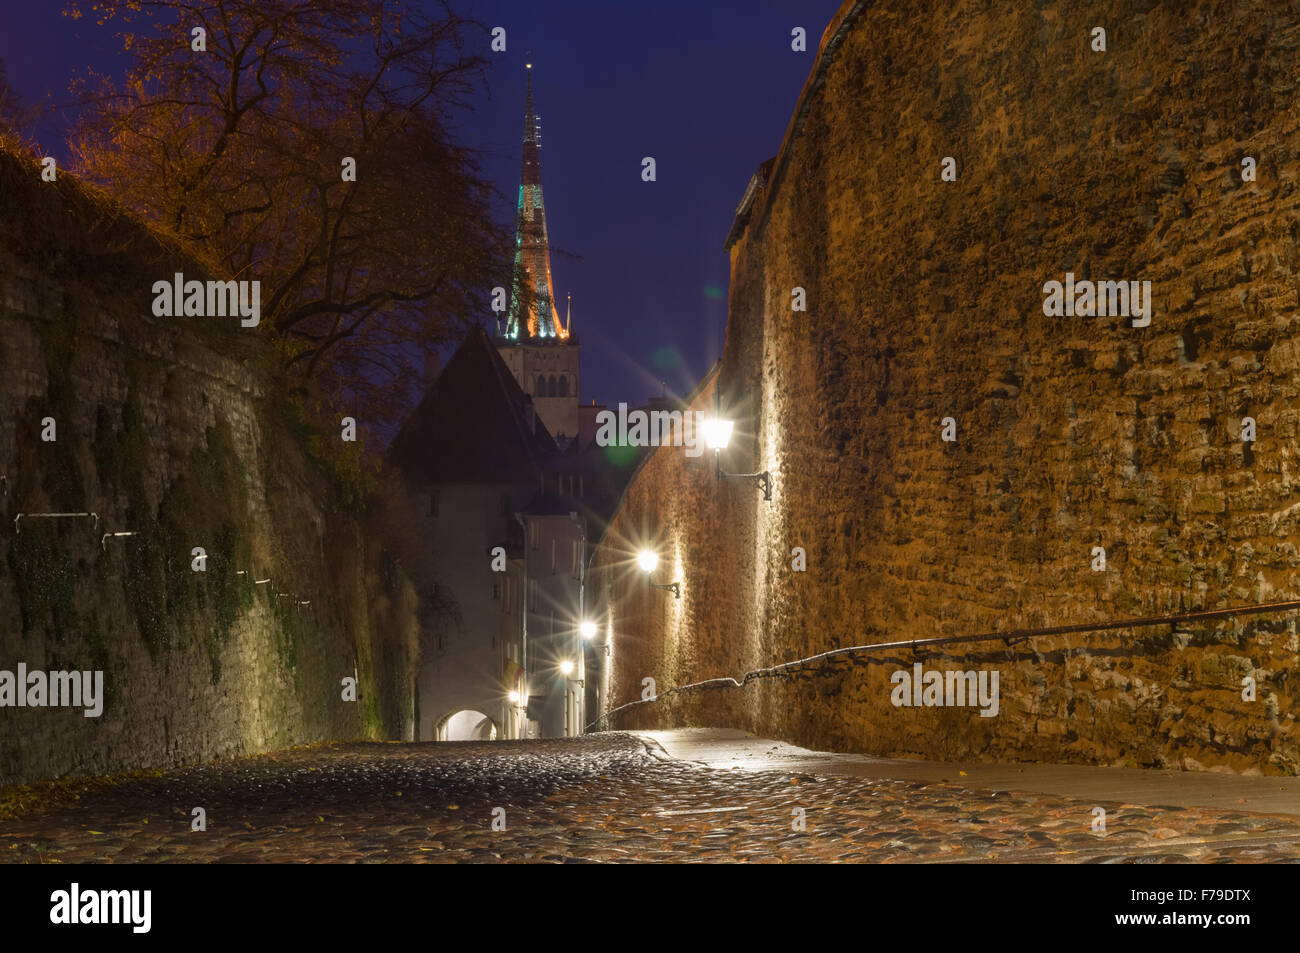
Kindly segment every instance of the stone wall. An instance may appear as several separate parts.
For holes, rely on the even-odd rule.
[[[638,698],[640,677],[656,676],[659,689],[856,644],[1116,619],[1300,597],[1300,479],[1290,472],[1298,435],[1300,120],[1294,73],[1300,30],[1296,4],[1187,2],[1022,5],[1023,9],[930,0],[905,8],[847,2],[829,28],[776,162],[732,245],[729,327],[719,386],[742,431],[730,469],[771,469],[776,485],[771,504],[737,487],[713,487],[677,453],[660,450],[631,487],[605,546],[636,530],[654,532],[685,584],[680,606],[614,590],[611,705]],[[999,671],[1000,714],[982,719],[975,708],[892,706],[890,674],[913,665],[912,652],[630,710],[620,724],[726,723],[812,745],[888,755],[1085,762],[1294,773],[1300,765],[1300,650],[1293,613],[949,649],[924,658],[925,668]],[[1148,328],[1119,317],[1045,317],[1043,284],[1075,278],[1151,280],[1155,308]],[[791,570],[792,547],[807,548],[807,573]],[[957,181],[941,182],[941,161],[956,158]],[[793,288],[806,289],[807,312],[791,311]],[[1245,416],[1259,425],[1255,443],[1240,439]],[[942,418],[955,419],[957,440],[941,441]],[[1257,701],[1243,701],[1243,677],[1257,680]],[[1106,571],[1093,571],[1093,547],[1106,548]],[[1243,156],[1257,160],[1256,181],[1243,180]],[[1095,26],[1106,28],[1106,52],[1092,50]]]
[[[312,435],[277,384],[267,340],[229,318],[153,318],[151,283],[179,271],[203,279],[203,271],[69,178],[43,184],[29,161],[0,151],[0,539],[0,669],[104,670],[108,701],[98,719],[69,708],[0,708],[0,783],[158,767],[330,739],[411,737],[413,729],[415,597],[397,558],[370,540],[373,516],[349,505],[308,450]],[[18,514],[85,511],[99,518],[39,519]],[[356,675],[359,701],[343,701],[341,679]],[[192,547],[206,549],[206,572],[192,572]],[[42,440],[44,418],[55,419],[55,441]]]

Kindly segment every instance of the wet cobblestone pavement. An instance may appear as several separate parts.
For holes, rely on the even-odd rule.
[[[9,862],[629,862],[650,861],[759,862],[1300,862],[1300,819],[1205,809],[1142,807],[1035,794],[973,791],[954,784],[715,769],[664,759],[633,735],[616,733],[579,739],[485,743],[329,745],[183,769],[82,794],[75,804],[0,821],[0,857]],[[207,813],[207,831],[191,832],[191,810],[200,805]],[[1106,833],[1091,831],[1094,807],[1106,809]],[[493,830],[493,808],[503,808],[506,830]],[[794,830],[796,807],[805,811],[806,831]]]

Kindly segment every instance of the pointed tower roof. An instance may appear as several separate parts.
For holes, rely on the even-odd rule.
[[[540,173],[540,135],[539,122],[535,112],[531,77],[532,63],[527,65],[527,90],[523,140],[522,166],[517,215],[517,226],[512,298],[507,324],[507,336],[516,340],[523,338],[567,338],[567,331],[559,327],[555,312],[548,237]],[[532,300],[525,310],[520,299],[520,290],[524,288],[530,289]]]
[[[474,325],[393,442],[389,458],[415,482],[512,482],[533,480],[543,460],[557,452],[554,442],[542,421],[532,413],[531,398],[522,391],[481,325]]]

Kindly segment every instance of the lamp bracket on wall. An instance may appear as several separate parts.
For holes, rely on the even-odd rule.
[[[652,582],[649,583],[649,588],[667,591],[671,591],[676,599],[680,599],[680,583],[676,581],[668,584],[656,584]]]

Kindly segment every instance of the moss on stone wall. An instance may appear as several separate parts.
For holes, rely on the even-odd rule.
[[[61,179],[58,188],[40,183],[0,148],[1,190],[41,223],[36,242],[58,234],[58,255],[23,243],[19,217],[0,220],[0,354],[13,373],[0,374],[0,405],[19,408],[13,442],[0,440],[0,473],[7,475],[6,515],[49,510],[99,513],[97,533],[89,520],[24,520],[18,535],[0,534],[0,653],[35,666],[103,669],[110,702],[100,720],[62,712],[19,711],[13,731],[0,735],[0,780],[111,771],[264,750],[267,746],[359,737],[401,738],[411,730],[399,702],[409,706],[415,659],[406,649],[415,603],[395,600],[372,566],[378,555],[360,481],[328,471],[308,448],[314,435],[275,373],[269,349],[258,335],[198,321],[156,321],[140,307],[139,288],[176,270],[202,274],[144,236],[135,248],[132,228]],[[339,678],[352,674],[359,638],[370,648],[357,673],[369,686],[364,707],[339,701]],[[331,538],[347,538],[359,559],[337,562],[326,554]],[[58,441],[41,441],[41,419],[56,418]],[[196,545],[207,552],[205,572],[190,567]],[[271,577],[276,587],[253,585],[254,577]],[[369,660],[392,660],[373,672]]]
[[[77,565],[69,553],[57,527],[52,524],[40,525],[33,523],[14,537],[9,547],[7,563],[10,569],[18,600],[22,631],[25,635],[38,627],[48,627],[57,641],[77,628],[78,618],[75,603],[75,595],[78,576]]]

